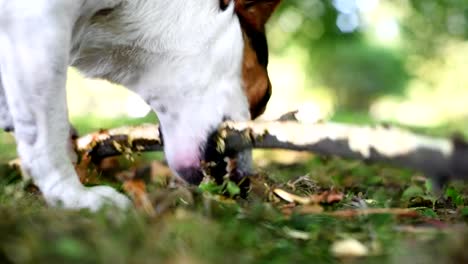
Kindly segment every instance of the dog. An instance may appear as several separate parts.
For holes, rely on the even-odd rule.
[[[123,208],[129,206],[129,199],[108,186],[84,187],[79,181],[68,154],[67,141],[69,127],[65,87],[67,67],[74,66],[87,77],[104,79],[123,85],[140,95],[156,113],[160,121],[168,164],[174,172],[188,183],[197,184],[202,180],[201,162],[206,156],[208,138],[224,120],[248,120],[262,114],[271,93],[271,87],[267,72],[268,52],[265,34],[265,24],[280,0],[34,0],[0,0],[0,128],[14,132],[23,172],[32,177],[49,205],[73,209],[86,208],[95,211],[107,203]]]

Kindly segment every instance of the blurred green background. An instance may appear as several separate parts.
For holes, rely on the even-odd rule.
[[[332,117],[343,113],[360,112],[378,121],[389,121],[416,127],[433,127],[456,123],[466,123],[468,112],[466,101],[468,97],[468,78],[466,73],[468,69],[468,1],[464,0],[427,1],[339,0],[330,1],[312,0],[289,0],[284,2],[270,25],[270,43],[273,57],[270,72],[274,85],[274,97],[269,109],[271,113],[281,112],[284,108],[293,108],[304,104],[309,107],[314,107],[321,116]],[[285,98],[291,99],[286,103]]]
[[[331,119],[355,123],[370,122],[390,122],[431,131],[443,131],[444,136],[455,131],[467,132],[468,112],[467,102],[468,96],[468,0],[396,0],[392,1],[378,0],[284,0],[268,26],[271,59],[269,70],[273,85],[273,96],[266,113],[262,118],[273,119],[288,111],[305,108],[312,114],[311,119]],[[71,121],[82,134],[96,129],[156,120],[155,115],[149,114],[149,108],[135,95],[121,87],[117,88],[107,82],[95,80],[85,80],[72,68],[69,75],[68,94]],[[0,131],[0,162],[15,157],[12,137]]]

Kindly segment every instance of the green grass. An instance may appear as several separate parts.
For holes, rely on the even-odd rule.
[[[254,196],[247,200],[225,200],[196,189],[193,194],[194,202],[188,206],[176,199],[168,210],[154,217],[135,211],[124,212],[107,209],[95,214],[84,211],[76,212],[47,208],[37,194],[32,194],[27,184],[19,180],[17,174],[10,172],[8,177],[3,177],[0,186],[0,258],[6,262],[27,263],[233,263],[336,263],[340,261],[330,253],[330,246],[337,240],[351,237],[359,240],[371,250],[372,254],[359,260],[364,263],[447,263],[468,257],[464,250],[468,233],[466,226],[467,217],[457,211],[467,204],[467,186],[453,186],[446,191],[451,201],[442,208],[432,207],[420,208],[421,216],[413,218],[400,218],[389,214],[365,216],[345,219],[318,214],[294,214],[290,216],[282,214],[278,203]],[[411,181],[400,181],[408,176],[407,172],[398,173],[397,169],[382,167],[360,165],[361,169],[351,168],[344,169],[344,160],[331,160],[319,165],[323,169],[352,178],[347,180],[342,176],[332,177],[333,187],[344,190],[346,198],[338,204],[323,206],[327,212],[350,207],[357,194],[364,199],[373,200],[369,207],[410,206],[410,198],[402,195],[411,185]],[[395,179],[387,181],[379,178],[387,174],[390,169]],[[300,239],[291,234],[291,230],[305,234],[307,239]],[[152,189],[153,195],[166,191],[156,186]],[[284,173],[279,169],[273,169],[278,173]],[[317,178],[312,173],[311,179]]]
[[[362,207],[375,208],[415,208],[420,214],[416,217],[398,217],[391,214],[373,215],[343,218],[322,214],[285,213],[285,203],[270,193],[252,192],[247,199],[230,199],[219,197],[215,191],[197,189],[180,192],[154,182],[148,182],[150,195],[156,204],[167,204],[171,205],[153,217],[134,209],[124,212],[108,208],[94,214],[86,211],[69,211],[47,207],[30,183],[22,181],[18,173],[4,165],[0,165],[0,263],[467,263],[468,227],[468,183],[452,183],[439,194],[434,193],[430,184],[414,172],[382,165],[370,165],[360,162],[331,158],[311,157],[308,161],[286,165],[273,163],[260,169],[265,174],[255,183],[257,187],[278,187],[302,195],[319,193],[325,190],[333,189],[344,193],[344,199],[338,203],[321,205],[326,212]],[[356,259],[339,259],[331,253],[333,243],[348,238],[355,238],[368,248],[369,255]],[[83,134],[101,127],[109,127],[128,124],[128,120],[121,120],[117,123],[96,120],[92,123],[74,120]],[[0,163],[15,156],[12,142],[2,140],[0,146]],[[288,183],[304,175],[308,176],[306,182],[296,183],[294,191]],[[147,159],[138,159],[137,163],[144,164]]]
[[[16,147],[13,136],[0,130],[0,162],[4,162],[12,159],[16,157]]]

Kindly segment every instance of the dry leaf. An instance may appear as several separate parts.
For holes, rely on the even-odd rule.
[[[134,203],[136,208],[143,209],[148,215],[153,216],[155,215],[155,211],[146,191],[146,184],[141,180],[129,180],[125,182],[124,181],[123,188],[127,194],[129,194],[132,199]]]
[[[334,256],[341,258],[346,258],[361,257],[366,256],[370,253],[367,247],[357,240],[352,238],[348,238],[343,240],[337,241],[331,246],[331,251]]]
[[[172,171],[168,166],[163,163],[159,161],[153,161],[151,164],[151,170],[150,174],[151,182],[153,182],[161,184],[167,186],[170,181],[173,177],[173,175]]]
[[[343,197],[344,199],[344,194],[333,190],[331,191],[326,191],[322,193],[318,194],[311,195],[310,198],[312,202],[317,203],[330,204],[342,201]]]
[[[308,197],[303,197],[293,194],[287,192],[281,189],[276,188],[273,192],[282,199],[288,202],[293,203],[305,204],[309,204],[313,201]]]
[[[287,227],[285,227],[284,230],[285,234],[294,239],[303,240],[309,240],[310,238],[310,234],[307,232],[291,229]]]
[[[343,193],[341,193],[334,191],[327,191],[320,194],[316,194],[306,197],[295,195],[278,188],[276,188],[273,192],[279,197],[284,200],[291,203],[296,203],[304,205],[313,204],[329,204],[341,201],[344,197]]]
[[[77,174],[81,183],[86,184],[99,184],[100,182],[98,178],[98,174],[96,170],[93,166],[91,156],[87,154],[83,154],[79,163],[78,163],[74,166]]]

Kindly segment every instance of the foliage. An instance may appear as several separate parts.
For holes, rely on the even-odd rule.
[[[380,96],[391,93],[395,95],[400,95],[404,90],[409,74],[405,71],[402,59],[397,57],[397,55],[388,50],[362,43],[350,41],[346,43],[338,43],[332,46],[326,47],[322,47],[318,58],[314,59],[311,63],[310,68],[315,69],[317,76],[316,80],[323,83],[328,87],[332,87],[337,97],[336,103],[338,108],[353,111],[365,110]],[[316,51],[312,51],[311,57],[316,56]]]
[[[408,8],[411,15],[406,16],[403,22],[405,37],[409,41],[407,48],[416,53],[429,54],[437,54],[440,48],[440,44],[449,39],[455,39],[464,40],[468,39],[468,32],[467,28],[468,20],[468,3],[464,0],[448,0],[426,1],[410,0]]]
[[[301,51],[299,56],[307,57],[303,66],[309,79],[306,88],[325,87],[338,98],[336,104],[340,109],[366,111],[375,100],[383,95],[392,95],[401,96],[411,87],[413,79],[424,83],[433,81],[433,75],[427,73],[423,76],[419,76],[420,68],[433,64],[433,60],[443,60],[447,57],[446,50],[451,44],[466,41],[468,34],[468,5],[465,0],[437,1],[402,1],[374,0],[363,1],[353,0],[336,0],[332,1],[318,0],[292,0],[283,2],[270,27],[270,40],[273,53],[291,56],[290,50]],[[448,70],[455,72],[458,66],[463,70],[463,65],[454,65],[454,62],[446,60]],[[340,29],[338,25],[341,16],[350,28],[344,27]],[[437,85],[448,89],[454,84],[441,81]],[[437,69],[443,71],[447,68],[438,65]],[[431,84],[425,87],[430,93]],[[464,81],[457,85],[467,85]]]

